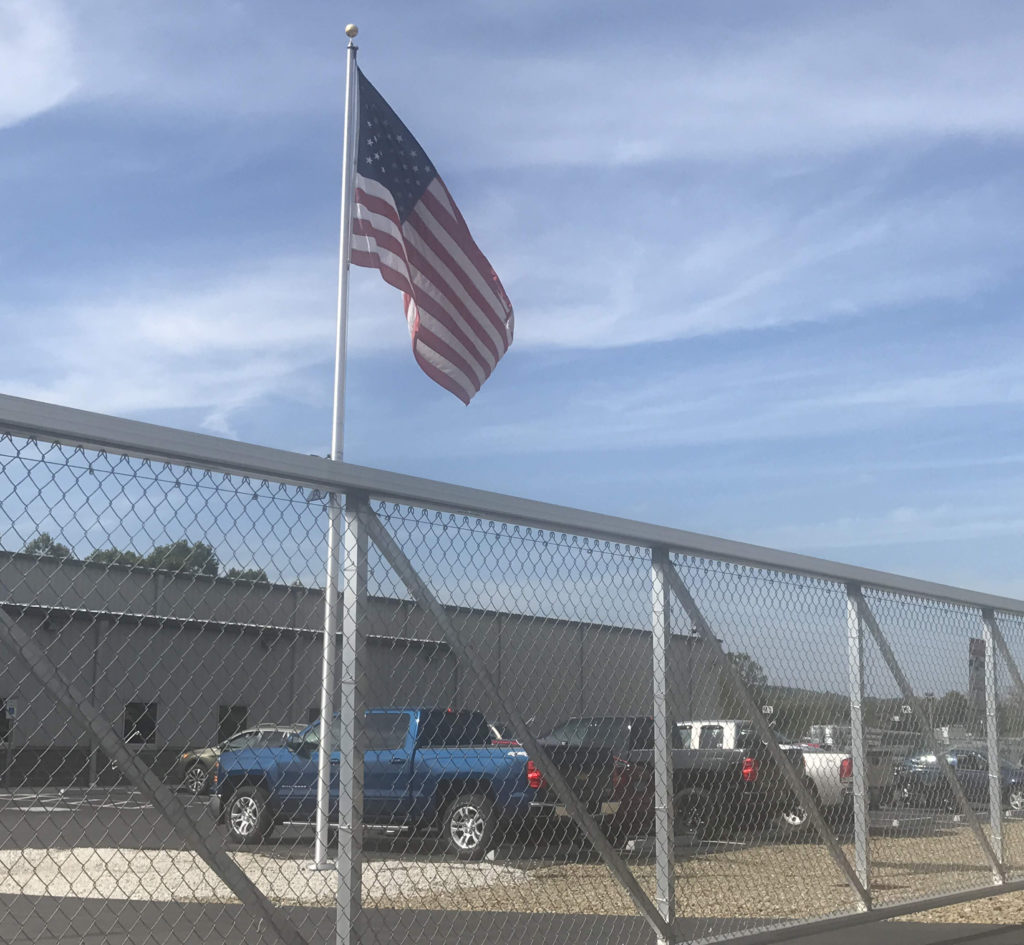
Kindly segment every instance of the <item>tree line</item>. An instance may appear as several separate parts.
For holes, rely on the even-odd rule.
[[[49,533],[43,532],[26,543],[21,550],[24,554],[105,565],[118,565],[170,571],[179,573],[219,577],[257,583],[271,583],[264,568],[229,568],[221,575],[222,564],[211,545],[201,542],[190,542],[184,539],[155,547],[146,554],[115,548],[95,549],[83,557],[76,556],[69,547],[53,539]]]
[[[850,724],[850,706],[848,694],[770,684],[763,668],[753,657],[741,651],[727,654],[759,706],[771,708],[771,721],[777,730],[793,737],[805,737],[814,724]],[[918,693],[919,701],[926,716],[924,723],[927,728],[954,726],[961,727],[976,735],[983,733],[985,724],[984,707],[973,705],[965,692],[951,690],[938,697],[928,693]],[[905,700],[901,697],[865,696],[862,704],[865,727],[918,733],[922,723],[905,710]],[[997,726],[1001,736],[1024,737],[1024,698],[1014,691],[997,699]],[[722,692],[722,707],[727,717],[743,717],[746,712],[740,699],[731,686],[725,685]]]

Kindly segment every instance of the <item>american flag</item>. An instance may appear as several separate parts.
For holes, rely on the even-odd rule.
[[[379,269],[385,281],[402,291],[415,360],[429,377],[468,404],[513,340],[513,310],[499,279],[473,239],[464,220],[429,158],[385,100],[360,71],[358,75],[358,147],[356,165],[351,263]]]

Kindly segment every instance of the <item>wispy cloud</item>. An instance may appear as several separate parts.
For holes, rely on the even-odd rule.
[[[0,66],[2,73],[0,84],[0,128],[13,125],[46,111],[66,100],[78,86],[70,25],[60,4],[51,0],[0,0]]]
[[[723,194],[717,221],[706,208],[707,198],[696,193],[691,217],[680,207],[686,226],[676,227],[671,217],[659,220],[644,242],[633,244],[613,225],[591,234],[583,246],[559,238],[561,227],[543,235],[516,259],[514,270],[523,273],[530,317],[521,318],[516,340],[521,346],[598,348],[668,341],[736,331],[755,330],[879,313],[897,307],[966,297],[995,288],[1022,267],[1015,249],[1022,193],[1011,180],[949,188],[945,193],[891,194],[877,184],[850,192],[801,211],[795,208],[810,198],[803,191],[772,188],[744,192],[750,203],[738,207],[734,196]],[[630,198],[641,208],[658,197],[642,190]]]
[[[6,362],[1,389],[17,395],[122,415],[137,415],[158,410],[199,410],[208,429],[230,434],[230,416],[269,397],[323,398],[323,391],[310,391],[309,368],[332,363],[334,349],[336,261],[327,257],[270,259],[224,272],[201,270],[138,274],[116,290],[91,285],[70,287],[67,297],[44,308],[5,317],[15,327],[8,339],[23,351],[40,348],[34,358]],[[404,347],[407,337],[397,302],[384,313],[377,301],[376,287],[369,285],[354,295],[357,303],[350,330],[363,353]],[[379,331],[381,318],[387,318],[389,331]]]
[[[826,521],[777,527],[755,531],[752,541],[784,548],[797,548],[815,551],[829,551],[843,549],[943,542],[961,542],[1001,536],[1019,536],[1024,530],[1024,516],[1017,507],[971,503],[959,503],[939,506],[902,506],[882,511],[874,515],[841,517]]]

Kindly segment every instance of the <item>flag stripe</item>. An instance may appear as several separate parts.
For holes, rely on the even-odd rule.
[[[467,345],[463,335],[455,328],[449,327],[447,314],[443,309],[439,311],[434,309],[432,300],[420,292],[419,306],[413,310],[420,314],[420,327],[427,325],[432,337],[443,338],[449,356],[463,374],[473,379],[474,389],[478,390],[489,374],[493,366],[480,360],[471,344]],[[404,274],[382,264],[378,256],[352,249],[351,261],[355,264],[379,269],[384,281],[408,295],[408,281]],[[407,320],[411,337],[415,340],[417,328],[415,320],[411,321],[407,309]]]
[[[431,261],[433,271],[444,280],[453,296],[458,298],[464,306],[472,312],[475,321],[479,326],[478,334],[497,357],[505,348],[505,335],[503,324],[494,311],[495,299],[486,286],[481,288],[476,282],[478,274],[446,231],[439,229],[433,219],[424,212],[425,208],[422,202],[406,222],[405,229],[412,228],[420,240],[411,242]]]
[[[468,406],[473,395],[481,388],[475,384],[464,387],[450,375],[446,371],[442,361],[435,362],[435,357],[431,357],[422,345],[414,345],[413,352],[417,362],[424,373],[438,384],[452,393]]]
[[[460,285],[459,272],[446,266],[444,259],[434,252],[420,234],[413,220],[415,213],[405,225],[409,235],[406,241],[406,248],[411,267],[417,273],[413,278],[413,285],[434,291],[435,297],[443,298],[446,308],[461,315],[468,332],[475,338],[482,355],[495,364],[503,351],[499,349],[498,343],[488,332],[478,307]]]
[[[433,335],[444,339],[450,356],[455,360],[463,373],[474,378],[477,390],[489,374],[495,363],[482,358],[478,348],[462,329],[459,320],[453,317],[443,301],[435,299],[429,292],[424,291],[415,292],[421,319],[427,319]],[[407,294],[411,293],[405,266],[400,270],[387,265],[374,250],[365,251],[353,248],[350,260],[355,264],[378,268],[386,282]],[[409,323],[410,334],[415,336],[416,325],[414,321]]]
[[[456,370],[462,386],[470,388],[474,391],[479,390],[486,378],[486,373],[479,375],[467,369],[456,351],[447,344],[444,338],[432,331],[429,323],[424,317],[421,309],[420,316],[413,344],[415,349],[425,348],[433,352]]]
[[[427,310],[446,326],[465,349],[468,356],[476,360],[483,368],[483,380],[488,376],[507,347],[506,337],[491,335],[481,323],[481,316],[475,313],[460,291],[453,289],[451,283],[455,276],[441,271],[435,266],[433,253],[424,245],[422,253],[416,251],[421,239],[413,236],[408,220],[401,232],[407,237],[400,247],[392,230],[396,214],[389,195],[373,194],[367,190],[380,188],[374,181],[367,181],[368,187],[356,191],[362,198],[356,209],[360,218],[353,223],[356,234],[372,237],[392,252],[387,264],[398,273],[410,272],[410,283],[399,287],[415,296],[421,309]],[[371,204],[375,211],[370,219],[365,217],[366,203]],[[367,264],[353,252],[352,261],[358,264]],[[397,255],[403,249],[406,254],[403,259]],[[380,263],[373,261],[368,264],[379,267]],[[386,231],[377,232],[380,225]]]
[[[487,313],[491,318],[500,337],[506,337],[507,315],[512,311],[503,290],[499,291],[500,283],[490,264],[476,245],[461,214],[453,203],[442,179],[437,176],[421,198],[421,206],[429,209],[436,222],[441,225],[440,235],[448,236],[461,253],[465,263],[462,267],[470,276],[483,297],[487,300]]]

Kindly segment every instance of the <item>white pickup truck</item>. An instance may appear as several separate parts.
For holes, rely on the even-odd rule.
[[[784,741],[780,747],[800,750],[802,755],[804,783],[818,801],[827,820],[834,823],[849,817],[850,805],[849,793],[844,789],[842,780],[844,759],[849,764],[849,753],[842,751],[836,751]],[[695,749],[723,749],[745,748],[754,740],[760,741],[760,735],[750,720],[725,719],[721,720],[695,720],[676,723],[683,745]],[[809,829],[810,821],[807,813],[794,796],[793,806],[779,814],[778,826],[787,832],[799,833]]]

